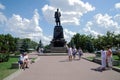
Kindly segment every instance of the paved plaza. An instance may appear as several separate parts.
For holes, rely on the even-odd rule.
[[[70,61],[68,61],[68,57],[66,56],[39,56],[35,55],[38,57],[36,62],[30,65],[30,68],[25,70],[20,70],[21,72],[16,76],[14,76],[12,80],[120,80],[120,73],[117,72],[113,70],[108,70],[101,72],[95,71],[91,69],[94,69],[100,66],[100,65],[83,59],[79,60],[78,59],[77,57],[76,60]],[[85,57],[89,55],[89,54],[86,53],[83,57]],[[34,54],[36,54],[35,52],[32,56],[34,55],[35,56]]]

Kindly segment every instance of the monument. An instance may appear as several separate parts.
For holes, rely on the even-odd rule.
[[[61,15],[61,12],[60,14],[59,10],[58,8],[54,15],[55,20],[56,24],[54,28],[54,32],[52,41],[51,42],[51,52],[59,52],[57,53],[61,52],[59,53],[63,52],[66,52],[66,47],[65,46],[66,42],[64,38],[63,30],[60,19]]]

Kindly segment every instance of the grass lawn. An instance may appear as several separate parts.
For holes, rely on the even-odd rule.
[[[119,62],[119,57],[116,55],[114,55],[113,58],[114,60],[118,60]],[[120,68],[120,64],[117,66],[116,67]]]
[[[113,55],[113,59],[115,60],[119,60],[119,57],[117,55]],[[95,58],[93,57],[87,57],[87,59],[92,60]],[[97,57],[100,58],[102,57]]]
[[[8,62],[6,62],[0,63],[0,80],[2,80],[9,75],[14,72],[18,70],[16,69],[11,69],[11,63],[13,62],[17,62],[18,60],[18,58],[16,57],[12,58],[14,57],[11,57]]]
[[[94,58],[95,57],[87,57],[88,60],[92,61]]]

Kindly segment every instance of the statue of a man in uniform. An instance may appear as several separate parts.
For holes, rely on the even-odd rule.
[[[56,24],[56,26],[60,26],[61,25],[60,20],[61,12],[60,14],[59,10],[58,8],[54,15]]]

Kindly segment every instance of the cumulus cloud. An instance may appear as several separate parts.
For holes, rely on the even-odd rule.
[[[40,20],[39,14],[37,9],[35,9],[34,12],[34,14],[32,18],[30,19],[23,18],[19,15],[13,14],[13,16],[12,17],[8,19],[6,26],[7,26],[6,31],[7,32],[12,33],[14,36],[24,38],[29,38],[37,42],[41,41],[39,40],[41,39],[44,45],[48,44],[51,39],[51,37],[47,36],[49,37],[44,36],[43,33],[43,32],[39,24],[39,18]]]
[[[52,17],[54,17],[54,13],[56,9],[56,8],[60,8],[60,11],[62,14],[61,20],[62,24],[69,24],[76,25],[80,25],[80,20],[81,16],[82,16],[88,12],[95,10],[95,7],[94,7],[90,4],[87,2],[86,3],[80,0],[50,0],[50,4],[48,5],[49,4],[44,5],[44,7],[42,9],[43,14],[45,18],[48,22],[52,22],[53,23],[54,22],[54,18]]]
[[[1,12],[0,13],[0,23],[2,24],[7,21],[7,19],[5,15]],[[0,3],[0,9],[3,9],[1,10],[5,9],[5,6],[4,5]]]
[[[76,32],[73,32],[67,29],[64,29],[64,35],[65,41],[66,39],[68,43],[71,39],[71,37],[74,37],[72,36],[76,34]]]
[[[120,14],[116,14],[114,17],[114,19],[120,26]]]
[[[47,21],[51,23],[55,22],[54,21],[54,17],[53,19],[54,16],[53,16],[55,9],[55,8],[51,6],[45,5],[42,9],[42,10],[44,17],[46,20]]]
[[[2,24],[7,21],[7,19],[5,15],[1,12],[0,13],[0,23]]]
[[[116,21],[112,18],[117,18],[115,17],[110,16],[107,14],[103,14],[105,15],[100,14],[96,14],[93,19],[92,21],[87,22],[86,26],[83,30],[88,34],[91,34],[95,36],[100,35],[106,34],[107,31],[114,32],[117,34],[120,34],[120,26],[117,21]]]
[[[4,5],[0,3],[0,9],[5,9],[5,6]]]
[[[116,9],[120,9],[120,3],[116,3],[115,6]]]

